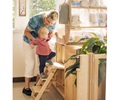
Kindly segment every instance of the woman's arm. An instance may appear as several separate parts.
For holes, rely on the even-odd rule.
[[[34,40],[36,39],[31,35],[31,31],[27,28],[24,30],[24,33],[29,39]]]
[[[38,39],[37,38],[33,40],[29,43],[31,44],[36,45],[38,45],[38,43],[40,43]]]
[[[48,37],[47,41],[49,41],[55,34],[54,30],[51,30],[48,35]]]

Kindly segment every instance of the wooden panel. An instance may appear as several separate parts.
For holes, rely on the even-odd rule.
[[[77,69],[77,100],[89,100],[89,59],[87,55],[83,55],[81,56],[80,57],[80,67],[81,68]]]
[[[64,45],[57,42],[56,45],[56,62],[63,63],[65,58],[64,56],[65,54],[65,49]]]
[[[74,83],[76,76],[72,75],[68,76],[65,80],[65,100],[76,100],[76,88]],[[66,60],[71,56],[77,53],[75,52],[80,48],[82,47],[80,46],[67,45],[65,49],[65,58]],[[69,61],[65,64],[65,68],[66,68],[73,64],[74,63],[76,62],[72,60],[70,61]]]
[[[66,24],[65,27],[65,36],[64,40],[65,38],[64,42],[65,44],[69,41],[70,35],[70,24]]]
[[[94,84],[94,99],[92,100],[97,100],[98,98],[98,63],[99,65],[98,59],[95,59],[95,62],[93,63],[94,67],[93,69],[95,70],[93,70],[94,74],[93,80]],[[93,56],[94,56],[94,55],[93,54]]]
[[[106,82],[106,79],[102,80],[100,85],[98,89],[98,100],[105,100],[105,96],[106,92],[105,94],[106,88],[106,84],[105,86]]]
[[[105,92],[106,84],[106,78],[105,76],[98,87],[98,81],[99,69],[100,71],[98,64],[99,66],[99,59],[103,59],[107,57],[106,56],[105,54],[96,54],[90,53],[87,55],[81,55],[80,60],[80,67],[81,68],[77,69],[77,100],[105,100],[105,94],[106,90]]]
[[[91,53],[87,55],[81,55],[80,62],[80,69],[77,69],[77,84],[79,84],[79,86],[77,86],[77,100],[105,100],[105,95],[106,81],[105,77],[101,82],[99,86],[98,85],[98,81],[99,69],[100,71],[98,64],[99,66],[99,59],[103,59],[107,57],[106,56],[105,54],[95,54]]]
[[[57,73],[56,78],[57,76],[56,80],[57,82],[63,86],[64,86],[64,70],[58,70]]]
[[[65,100],[76,100],[75,97],[76,99],[76,94],[73,93],[76,93],[76,89],[74,83],[76,77],[73,75],[71,75],[69,76],[65,79]],[[69,61],[66,65],[66,67],[74,63],[72,62],[74,61]],[[69,54],[69,53],[68,52],[68,54]]]
[[[56,89],[61,95],[64,99],[64,69],[58,69],[55,75],[54,76],[55,82],[54,80],[53,84]],[[57,42],[56,45],[56,62],[63,63],[65,59],[65,46],[64,45]]]
[[[74,83],[76,76],[72,75],[71,75],[65,79],[64,80],[65,75],[64,70],[58,70],[55,77],[56,81],[55,83],[54,81],[54,85],[55,87],[62,96],[62,97],[66,97],[63,99],[68,100],[76,100],[76,88]],[[81,48],[81,45],[77,46],[73,45],[64,45],[57,42],[56,45],[56,52],[57,50],[56,55],[56,61],[58,62],[62,62],[62,63],[66,60],[72,55],[77,53],[77,50]],[[75,62],[76,61],[68,61],[65,65],[65,69],[69,66]]]
[[[94,95],[94,86],[93,82],[94,72],[94,64],[93,66],[94,60],[92,54],[88,54],[89,56],[89,78],[90,82],[89,86],[90,84],[89,89],[89,100],[94,100],[93,97],[94,99],[93,93]]]
[[[91,54],[93,53],[89,54],[89,58],[90,68],[90,81],[91,79],[90,86],[90,100],[105,100],[105,80],[102,80],[102,81],[99,87],[98,86],[98,76],[99,72],[98,74],[99,66],[98,67],[99,63],[99,59],[100,59],[104,58],[102,59],[106,58],[106,55],[104,54]]]
[[[106,78],[103,78],[103,79],[98,87],[98,77],[99,79],[98,74],[100,73],[98,73],[100,69],[99,68],[99,59],[103,59],[107,57],[106,56],[105,54],[95,54],[94,57],[95,60],[94,65],[96,69],[95,70],[94,76],[96,76],[95,79],[95,84],[94,82],[95,86],[95,92],[94,97],[96,98],[93,100],[97,100],[96,99],[99,100],[105,100],[105,94],[106,82]],[[105,77],[106,77],[106,76],[105,75]]]

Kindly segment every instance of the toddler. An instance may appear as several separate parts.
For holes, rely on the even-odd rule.
[[[57,54],[54,52],[52,52],[49,46],[48,41],[48,36],[49,30],[45,27],[41,27],[38,31],[38,38],[35,39],[30,42],[30,47],[33,48],[34,48],[34,45],[37,45],[36,50],[36,54],[38,54],[39,59],[40,63],[39,70],[40,73],[40,77],[45,78],[46,78],[45,74],[44,73],[44,69],[46,61],[47,62],[52,65],[54,63],[50,60]]]

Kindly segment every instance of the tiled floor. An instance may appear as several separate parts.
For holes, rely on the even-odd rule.
[[[26,95],[22,93],[22,90],[24,86],[24,83],[22,82],[18,83],[13,83],[13,100],[34,100],[33,97],[29,96],[26,96]],[[40,100],[64,100],[52,85],[50,88],[50,92],[46,93],[43,94]],[[31,86],[35,85],[34,84],[34,82],[31,82]]]

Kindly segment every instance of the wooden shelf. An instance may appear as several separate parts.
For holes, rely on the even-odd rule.
[[[81,7],[77,6],[79,7],[75,6],[77,7],[72,6],[72,8],[76,8],[81,9],[79,8],[84,9],[105,9],[106,11],[107,7],[85,7],[79,6]]]
[[[71,26],[71,29],[77,28],[81,29],[79,28],[108,28],[105,26]]]
[[[82,45],[87,41],[85,40],[83,41],[82,41],[78,44],[73,44],[74,41],[68,41],[67,45],[74,45],[72,46],[77,45],[81,46],[82,49]]]

